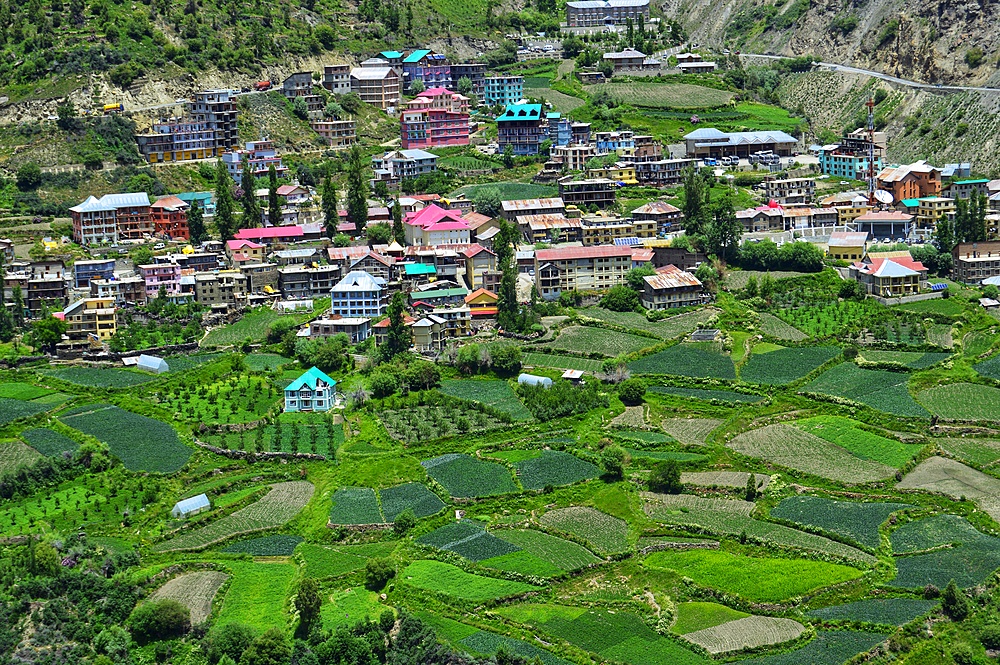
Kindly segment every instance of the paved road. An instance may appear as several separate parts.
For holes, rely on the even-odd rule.
[[[937,85],[908,80],[892,76],[881,72],[821,61],[815,64],[821,68],[840,72],[866,75],[893,83],[917,89],[936,90],[955,92],[969,91],[988,92],[1000,92],[1000,88],[969,86]],[[774,60],[791,59],[787,56],[756,54],[742,54],[742,57],[758,58]]]

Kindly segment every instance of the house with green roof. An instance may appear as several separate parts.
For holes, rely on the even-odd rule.
[[[988,189],[989,180],[984,178],[982,179],[966,179],[954,181],[944,187],[943,193],[947,196],[954,199],[968,199],[975,195],[979,195],[988,196],[990,193]]]
[[[314,366],[309,369],[284,389],[285,401],[284,412],[324,412],[330,410],[335,404],[335,389],[336,381]]]
[[[538,155],[540,144],[548,138],[548,126],[546,117],[543,113],[541,104],[508,104],[504,113],[497,117],[498,137],[498,144],[500,152],[505,152],[508,146],[514,155]]]

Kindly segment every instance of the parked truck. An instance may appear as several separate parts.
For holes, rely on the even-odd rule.
[[[271,81],[260,81],[255,84],[254,89],[257,91],[266,91],[270,89],[272,85]]]
[[[104,114],[107,114],[124,112],[124,105],[121,103],[114,103],[110,104],[104,104],[103,109]]]

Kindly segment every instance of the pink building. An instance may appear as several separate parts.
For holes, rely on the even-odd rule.
[[[161,264],[152,264],[140,265],[139,269],[144,280],[147,299],[156,298],[161,287],[164,287],[168,296],[180,292],[181,270],[181,265],[169,263]]]
[[[409,102],[401,117],[401,129],[402,149],[420,148],[469,144],[469,98],[441,87],[427,89],[415,99]]]

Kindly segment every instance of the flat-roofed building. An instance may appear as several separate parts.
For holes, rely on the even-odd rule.
[[[75,340],[83,340],[92,335],[101,341],[108,340],[115,335],[117,328],[117,318],[114,298],[84,298],[69,305],[63,311],[63,317],[67,327],[66,333],[69,338]]]
[[[547,300],[556,300],[563,291],[586,291],[605,290],[624,283],[628,272],[633,266],[631,246],[606,246],[556,248],[537,250],[534,257],[534,263],[536,286],[541,297]]]
[[[574,0],[566,3],[567,27],[601,27],[611,25],[623,25],[630,19],[634,24],[643,25],[649,20],[650,15],[649,0]]]
[[[816,181],[811,178],[789,178],[764,181],[764,191],[766,199],[775,201],[783,206],[790,205],[807,204],[811,203],[815,194]]]
[[[614,205],[616,194],[616,182],[603,178],[597,178],[577,180],[570,178],[560,179],[558,184],[560,198],[568,205],[572,204],[580,208],[594,206],[601,209]]]
[[[315,120],[310,122],[311,127],[327,144],[330,148],[345,148],[353,145],[356,141],[356,122],[353,120]]]

